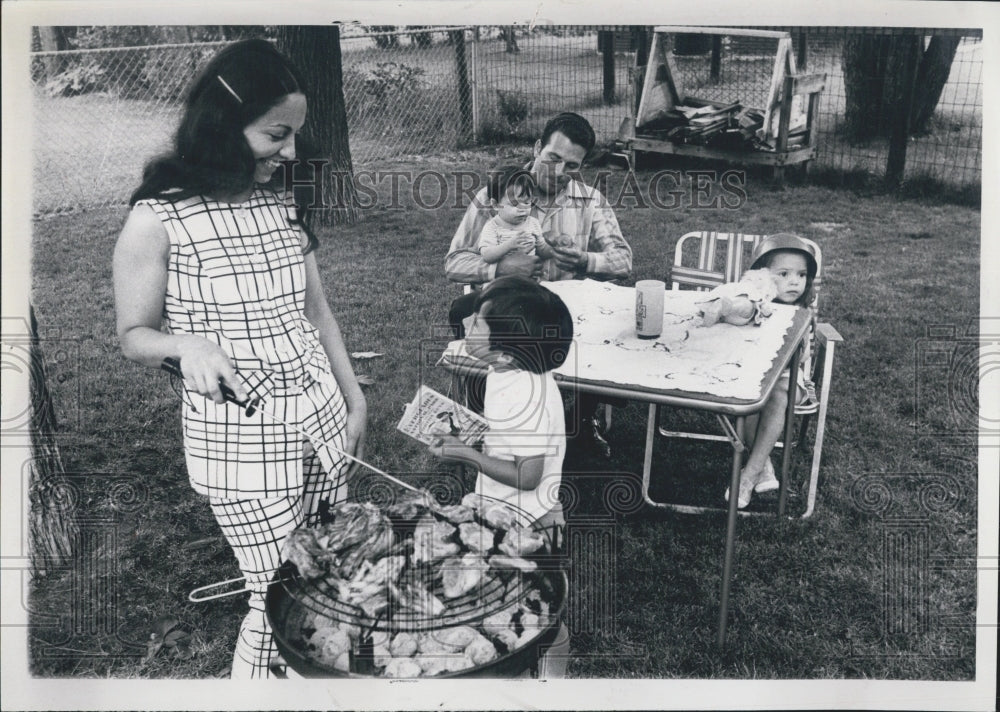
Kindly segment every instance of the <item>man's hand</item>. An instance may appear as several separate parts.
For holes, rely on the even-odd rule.
[[[586,269],[588,263],[587,252],[578,249],[572,246],[553,246],[554,258],[557,265],[561,270],[573,272],[578,272]]]
[[[540,277],[542,270],[542,261],[536,256],[532,256],[517,252],[512,252],[505,255],[497,264],[496,273],[496,277],[517,275],[527,277]]]

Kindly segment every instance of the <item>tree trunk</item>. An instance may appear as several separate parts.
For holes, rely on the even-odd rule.
[[[919,61],[922,48],[920,37],[907,34],[887,37],[884,68],[882,79],[882,109],[879,119],[879,136],[892,136],[900,124],[898,113],[900,103],[912,88],[915,66]]]
[[[880,36],[860,35],[845,41],[842,58],[846,93],[845,130],[850,138],[861,141],[892,134],[894,124],[894,99],[903,93],[902,85],[912,79],[912,69],[905,58],[911,56],[913,35]],[[921,53],[910,120],[910,133],[925,133],[948,78],[961,37],[935,36]]]
[[[849,37],[844,44],[842,56],[846,101],[844,129],[850,139],[862,141],[879,136],[881,125],[883,91],[886,59],[887,37],[872,35],[858,35]]]
[[[320,174],[313,177],[311,206],[319,224],[326,225],[356,222],[360,215],[357,205],[349,141],[346,108],[343,90],[342,62],[338,26],[282,26],[278,33],[278,46],[300,70],[305,78],[309,103],[305,133],[321,160]],[[309,181],[310,169],[300,164],[295,171],[295,180],[298,188],[303,188],[302,181]]]
[[[888,123],[889,147],[886,169],[885,180],[888,185],[896,187],[902,183],[905,169],[907,146],[910,134],[910,122],[914,101],[914,91],[918,67],[922,49],[922,37],[914,35],[901,35],[892,37],[889,65],[887,69],[885,90],[883,104],[887,109],[885,118]]]
[[[914,135],[927,133],[929,122],[938,104],[944,87],[947,82],[957,49],[961,40],[960,36],[933,36],[922,57],[917,76],[913,112],[911,120],[911,131]]]
[[[31,447],[32,455],[29,465],[29,502],[30,542],[33,573],[40,574],[64,566],[72,555],[72,544],[78,536],[79,528],[73,514],[72,486],[66,481],[64,468],[54,436],[57,426],[51,398],[47,388],[43,356],[37,334],[37,323],[32,309],[30,309],[30,339]]]
[[[519,53],[519,49],[516,38],[514,26],[508,26],[506,27],[501,27],[501,36],[505,43],[505,53]]]
[[[38,26],[38,31],[41,49],[46,52],[55,51],[65,51],[68,46],[62,27]],[[56,56],[48,56],[42,60],[45,68],[46,80],[50,80],[63,70],[63,58]]]

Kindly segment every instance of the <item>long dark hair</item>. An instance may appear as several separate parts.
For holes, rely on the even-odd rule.
[[[208,63],[189,89],[182,118],[176,132],[172,151],[151,160],[145,167],[142,182],[130,197],[130,205],[147,198],[162,197],[179,200],[196,195],[225,196],[243,193],[254,186],[255,159],[243,133],[244,128],[293,93],[307,93],[301,75],[292,63],[265,40],[253,39],[235,43],[224,48]],[[319,244],[308,224],[308,206],[297,206],[294,223],[303,229],[308,238],[307,253]],[[277,170],[266,186],[277,192],[284,191],[284,170]],[[308,158],[309,146],[303,143],[303,155],[297,154],[298,159]]]
[[[573,338],[573,322],[568,308],[560,297],[532,280],[521,276],[505,276],[495,280],[480,292],[474,303],[474,312],[479,312],[486,303],[491,305],[483,317],[490,329],[490,350],[510,355],[518,368],[540,374],[556,369],[565,361]]]

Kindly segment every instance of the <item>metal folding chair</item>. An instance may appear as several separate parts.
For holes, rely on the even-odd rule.
[[[699,231],[685,234],[677,242],[670,276],[671,288],[675,290],[688,289],[707,291],[721,284],[736,281],[750,265],[750,257],[757,245],[765,236],[761,235]],[[808,485],[806,508],[801,518],[809,518],[814,511],[832,374],[835,344],[843,339],[830,324],[817,322],[817,304],[821,288],[822,256],[820,248],[813,241],[805,240],[815,248],[817,272],[814,282],[816,297],[810,307],[813,312],[813,331],[808,344],[809,372],[816,387],[816,398],[795,407],[795,415],[800,418],[798,437],[791,447],[801,447],[806,438],[811,419],[816,416],[816,427]],[[717,418],[725,434],[669,430],[660,424],[657,429],[659,436],[726,441],[738,445],[735,440],[736,435],[729,420],[719,414]],[[779,441],[776,447],[784,447],[786,443]]]

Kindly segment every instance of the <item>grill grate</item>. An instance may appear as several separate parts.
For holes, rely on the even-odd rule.
[[[559,559],[552,554],[553,549],[551,533],[542,531],[546,544],[540,552],[526,558],[535,562],[539,568],[534,572],[489,568],[481,581],[469,591],[454,599],[445,598],[439,572],[435,573],[429,566],[414,566],[408,557],[399,577],[400,584],[410,581],[418,583],[445,604],[445,611],[435,615],[422,613],[400,603],[387,584],[381,592],[389,604],[375,616],[355,605],[341,600],[336,583],[327,578],[307,579],[301,576],[293,564],[286,563],[279,572],[278,583],[297,610],[295,627],[290,627],[287,620],[283,632],[293,638],[302,636],[296,634],[310,619],[355,625],[369,632],[424,632],[462,625],[474,625],[509,606],[521,603],[532,589],[545,589],[544,571],[559,571]],[[398,541],[412,535],[414,521],[396,519],[387,513]],[[506,503],[501,503],[514,513],[516,523],[529,528],[532,521],[526,513]],[[478,511],[475,520],[481,523]],[[401,548],[398,542],[393,550]]]

